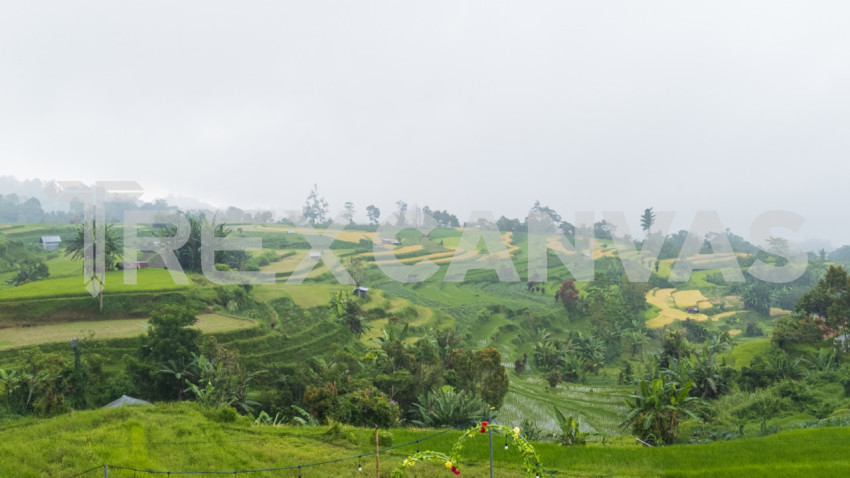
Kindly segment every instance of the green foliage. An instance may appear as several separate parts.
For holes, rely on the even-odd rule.
[[[649,383],[641,380],[637,393],[630,396],[631,400],[626,402],[629,409],[625,416],[623,426],[631,429],[634,435],[651,444],[668,445],[678,436],[679,423],[683,415],[697,420],[696,414],[691,409],[701,402],[700,398],[689,396],[692,383],[687,381],[684,386],[672,381],[667,381],[662,377],[653,380]]]
[[[786,317],[778,320],[771,334],[771,343],[781,348],[788,348],[798,344],[816,344],[823,340],[823,330],[821,330],[822,320],[807,318],[799,319],[792,317]]]
[[[483,419],[487,416],[489,408],[485,402],[472,396],[469,392],[464,391],[456,392],[451,386],[445,386],[418,397],[419,401],[415,405],[422,419],[413,421],[422,426],[438,428],[445,427],[451,427],[464,424],[470,421]]]
[[[73,236],[66,242],[65,255],[75,260],[79,260],[85,257],[96,258],[98,253],[96,239],[98,234],[102,233],[104,238],[105,248],[105,267],[107,271],[114,270],[117,263],[122,256],[122,246],[118,235],[111,224],[99,225],[93,221],[91,225],[91,234],[88,247],[86,247],[86,224],[81,224],[76,227]]]
[[[769,286],[762,282],[753,283],[747,284],[742,294],[742,299],[746,308],[753,310],[764,316],[768,316],[770,313],[771,301]]]
[[[455,373],[449,377],[455,377],[447,382],[459,389],[471,392],[474,396],[479,397],[492,407],[500,409],[509,386],[509,377],[502,363],[501,355],[495,347],[488,347],[475,352],[464,350],[454,350],[451,355],[452,368]]]
[[[169,305],[154,311],[151,315],[148,331],[135,361],[130,364],[131,373],[135,374],[138,382],[146,385],[142,391],[146,396],[153,398],[184,399],[185,377],[194,375],[193,362],[199,351],[198,343],[200,331],[188,327],[195,323],[196,319],[194,313],[186,307]]]
[[[381,448],[389,447],[393,445],[393,432],[386,430],[379,430],[377,438],[377,444],[375,434],[370,434],[370,444],[373,446],[377,445]]]
[[[329,306],[336,319],[353,333],[358,338],[371,327],[365,321],[364,313],[355,299],[351,297],[344,291],[339,291],[331,300]]]
[[[234,231],[225,224],[207,220],[204,214],[195,215],[187,212],[183,214],[189,225],[189,236],[187,241],[174,252],[183,270],[187,272],[202,272],[203,248],[203,239],[206,234],[212,237],[221,238],[230,236]],[[215,252],[212,258],[214,264],[223,264],[234,270],[243,270],[251,257],[247,251],[239,250],[221,250]],[[164,228],[159,231],[160,237],[171,237],[177,235],[177,225],[173,225],[169,228]]]
[[[37,281],[47,279],[50,275],[47,265],[42,260],[26,260],[18,264],[19,271],[16,275],[7,281],[7,284],[18,286],[28,283]]]
[[[580,431],[580,423],[572,416],[566,416],[555,406],[553,416],[560,430],[556,437],[558,443],[565,446],[576,445],[585,445],[589,433]]]
[[[339,399],[339,406],[332,411],[333,418],[344,423],[362,427],[375,426],[383,428],[391,427],[399,421],[400,413],[399,407],[396,402],[388,397],[383,393],[373,388],[367,388],[349,393]]]
[[[641,225],[642,229],[648,233],[651,229],[651,228],[655,221],[655,214],[652,207],[645,209],[645,210],[641,217]]]
[[[314,185],[314,187],[310,192],[302,209],[302,216],[312,225],[322,224],[326,222],[329,209],[328,203],[324,197],[319,198],[318,193],[317,185]]]

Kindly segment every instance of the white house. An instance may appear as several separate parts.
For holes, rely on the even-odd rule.
[[[62,239],[58,236],[42,236],[39,241],[42,245],[45,250],[52,251],[58,250]]]

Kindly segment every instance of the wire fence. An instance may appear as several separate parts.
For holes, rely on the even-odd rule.
[[[204,471],[178,470],[157,470],[148,468],[142,469],[125,466],[102,464],[66,477],[73,478],[91,476],[96,472],[101,472],[105,478],[109,477],[110,471],[132,472],[132,476],[157,475],[228,475],[237,476],[241,474],[258,473],[267,473],[285,471],[297,471],[300,478],[302,470],[344,462],[358,460],[358,466],[361,459],[393,450],[414,445],[418,447],[420,443],[468,426],[477,421],[470,421],[431,435],[404,443],[390,446],[373,451],[350,456],[313,463],[251,469]],[[213,443],[205,441],[191,441],[189,442],[164,442],[160,444],[177,445],[207,443]],[[553,474],[540,466],[541,471],[553,478]],[[126,444],[126,442],[116,442],[116,444]],[[232,440],[236,441],[250,441],[248,440]]]

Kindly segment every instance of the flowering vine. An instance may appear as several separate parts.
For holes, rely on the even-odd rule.
[[[405,475],[405,471],[419,461],[444,461],[445,467],[456,475],[460,475],[461,471],[459,465],[462,450],[466,440],[472,438],[478,434],[482,434],[491,431],[505,436],[506,442],[510,441],[517,447],[523,459],[527,478],[538,476],[543,470],[538,456],[534,448],[520,433],[519,427],[510,428],[505,426],[483,421],[467,429],[458,439],[453,446],[450,457],[440,452],[428,451],[417,452],[404,460],[392,473],[393,478],[400,478]]]

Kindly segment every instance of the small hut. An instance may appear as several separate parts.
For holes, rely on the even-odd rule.
[[[39,241],[44,249],[48,251],[54,251],[58,250],[62,239],[58,236],[42,236]]]
[[[123,394],[120,398],[102,407],[103,409],[110,408],[114,408],[129,405],[135,405],[150,406],[151,404],[149,402],[124,395]]]

